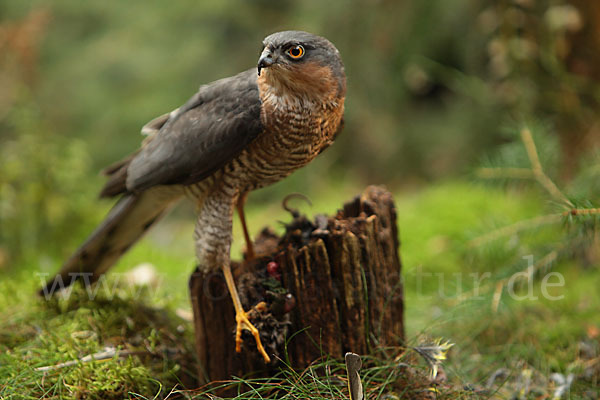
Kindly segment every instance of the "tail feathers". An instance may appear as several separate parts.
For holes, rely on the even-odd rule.
[[[93,283],[112,266],[133,244],[139,240],[152,224],[161,218],[179,196],[175,193],[165,193],[166,186],[137,194],[124,195],[110,211],[105,219],[71,257],[66,262],[57,275],[46,283],[39,293],[44,296],[48,296],[59,290],[67,287],[79,279],[83,279],[85,284]],[[162,193],[156,189],[163,189]]]
[[[108,179],[101,191],[99,197],[101,198],[110,197],[114,197],[122,194],[127,193],[126,181],[127,175],[127,170],[130,163],[139,153],[142,150],[138,150],[121,160],[105,168],[101,173],[109,178]]]

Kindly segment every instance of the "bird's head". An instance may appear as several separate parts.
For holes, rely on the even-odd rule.
[[[344,67],[339,52],[333,44],[325,38],[302,31],[284,31],[275,33],[265,38],[263,42],[263,48],[258,61],[258,76],[259,86],[273,91],[278,95],[288,95],[302,97],[344,97],[346,89],[346,81]]]

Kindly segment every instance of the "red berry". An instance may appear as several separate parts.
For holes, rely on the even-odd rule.
[[[280,280],[281,278],[280,267],[278,263],[274,261],[272,261],[267,264],[267,272],[269,276],[275,279]]]

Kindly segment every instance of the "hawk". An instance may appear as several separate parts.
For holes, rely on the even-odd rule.
[[[342,126],[346,88],[344,67],[339,53],[335,46],[325,38],[301,31],[283,31],[265,37],[257,67],[233,76],[203,86],[182,106],[149,122],[141,131],[148,135],[138,151],[105,170],[108,180],[101,193],[101,197],[120,197],[105,219],[78,250],[68,259],[56,277],[48,282],[43,292],[52,292],[59,280],[68,285],[83,274],[87,277],[86,283],[95,281],[104,273],[176,202],[183,197],[191,198],[199,207],[194,235],[195,247],[199,268],[205,271],[222,269],[236,312],[236,351],[241,352],[241,330],[249,330],[255,338],[257,347],[266,362],[270,360],[262,345],[258,331],[251,323],[241,304],[230,268],[230,247],[232,240],[232,218],[236,206],[241,217],[248,245],[248,254],[252,253],[243,213],[243,204],[249,192],[277,182],[308,163],[332,143]]]

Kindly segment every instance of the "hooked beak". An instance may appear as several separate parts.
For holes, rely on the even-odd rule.
[[[265,49],[262,53],[258,61],[258,67],[257,65],[258,73],[259,77],[261,73],[261,69],[270,67],[271,66],[275,63],[275,60],[274,60],[270,50],[269,49]]]

